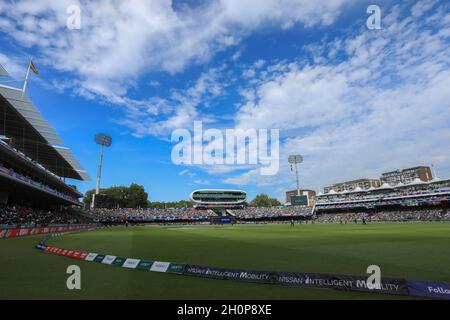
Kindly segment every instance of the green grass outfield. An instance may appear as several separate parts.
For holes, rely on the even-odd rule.
[[[368,265],[375,264],[381,267],[383,277],[393,277],[423,280],[450,281],[450,223],[372,223],[365,226],[352,224],[344,225],[334,224],[296,225],[294,229],[287,225],[244,225],[220,227],[207,226],[114,228],[69,235],[49,240],[48,245],[133,258],[234,268],[364,275]],[[207,279],[193,277],[132,270],[71,259],[44,253],[33,248],[42,235],[23,238],[0,240],[0,299],[231,299],[403,299],[407,297],[337,291],[326,289],[314,289]],[[66,267],[72,264],[80,265],[82,272],[82,290],[69,291],[66,287]]]

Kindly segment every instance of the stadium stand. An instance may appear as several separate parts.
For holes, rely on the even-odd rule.
[[[78,200],[83,196],[75,187],[66,183],[66,179],[89,180],[89,176],[50,125],[30,99],[19,89],[8,85],[0,84],[0,226],[37,226],[55,224],[70,224],[83,223],[88,220],[73,213],[71,207],[76,206],[81,207],[82,203]]]
[[[313,215],[313,208],[305,206],[291,206],[287,207],[272,207],[268,208],[256,207],[250,207],[243,209],[231,210],[234,215],[240,219],[262,219],[266,218],[270,219],[272,218],[287,217],[309,217]]]
[[[116,223],[125,221],[134,222],[162,222],[197,221],[205,221],[217,214],[212,210],[201,210],[189,208],[183,209],[168,209],[164,210],[156,209],[141,209],[137,210],[131,209],[98,209],[90,211],[91,217],[95,220],[101,222],[111,222]],[[261,208],[248,207],[244,209],[229,209],[227,210],[230,215],[242,220],[251,219],[266,219],[294,217],[311,217],[313,212],[311,207],[283,207]]]
[[[0,208],[0,228],[9,227],[21,228],[55,226],[61,225],[90,223],[92,221],[84,217],[74,214],[68,210],[54,211],[46,210],[42,210],[34,208],[19,206],[5,206]]]
[[[332,191],[325,194],[319,194],[316,199],[316,208],[315,213],[317,222],[334,222],[347,223],[353,221],[360,221],[364,219],[367,221],[392,221],[396,222],[415,221],[450,221],[450,180],[444,180],[436,179],[426,182],[417,179],[407,184],[400,183],[392,186],[385,183],[378,188],[371,188],[367,190],[356,189],[356,190],[344,192],[336,192]]]
[[[315,218],[315,221],[320,223],[349,223],[360,222],[364,219],[368,222],[419,222],[421,221],[450,222],[450,211],[445,208],[414,208],[416,209],[393,210],[374,211],[362,212],[331,213],[327,214],[325,213],[320,215]]]
[[[450,180],[439,180],[428,183],[417,181],[414,182],[409,185],[399,185],[395,186],[383,185],[379,188],[375,189],[370,189],[366,191],[358,190],[351,192],[319,194],[316,200],[316,211],[319,212],[330,210],[356,208],[372,208],[390,206],[408,206],[431,205],[438,205],[448,203],[450,199]]]
[[[92,218],[96,221],[106,223],[120,223],[125,221],[132,222],[139,222],[143,223],[148,222],[166,222],[197,221],[206,220],[214,213],[207,210],[198,210],[190,208],[185,208],[183,209],[97,209],[89,211]]]

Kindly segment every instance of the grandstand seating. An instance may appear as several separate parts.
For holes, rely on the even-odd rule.
[[[353,212],[335,213],[331,213],[329,214],[325,213],[318,215],[315,219],[316,222],[331,223],[331,222],[348,223],[362,221],[363,218],[368,222],[397,222],[420,221],[446,221],[450,222],[450,212],[445,208],[413,208],[415,209],[393,210],[389,210],[366,212],[357,211]]]
[[[29,177],[15,171],[15,170],[8,168],[4,167],[4,166],[1,162],[0,165],[0,173],[21,181],[29,185],[47,192],[64,199],[75,203],[79,203],[78,199],[77,199],[66,194],[58,191],[43,183],[32,179]]]
[[[287,217],[305,217],[313,215],[313,207],[297,206],[290,206],[288,207],[272,207],[268,208],[258,207],[249,207],[244,209],[232,210],[233,214],[240,219],[253,219],[264,218]]]
[[[90,219],[74,214],[68,210],[41,210],[33,208],[21,206],[2,206],[0,209],[0,227],[12,227],[16,228],[52,226],[56,225],[79,224],[92,222]]]
[[[433,204],[437,204],[450,201],[450,181],[446,180],[439,183],[424,184],[407,187],[378,190],[328,194],[319,195],[316,200],[316,208],[318,211],[325,210],[367,207],[394,206]]]
[[[190,220],[195,221],[208,219],[212,216],[217,215],[211,210],[200,210],[189,208],[183,209],[167,209],[163,210],[153,209],[142,209],[138,210],[128,209],[98,209],[90,212],[91,216],[98,221],[108,222],[135,221],[143,222],[162,221],[173,221]],[[259,208],[249,207],[244,209],[232,209],[227,210],[231,215],[241,219],[258,219],[284,217],[310,217],[313,213],[313,208],[309,207],[285,207]]]
[[[72,206],[83,206],[79,199],[83,196],[75,187],[66,183],[66,179],[71,179],[88,181],[90,177],[69,149],[64,143],[28,96],[24,95],[22,89],[0,83],[0,121],[2,125],[0,135],[0,225],[9,227],[13,226],[37,226],[53,224],[76,224],[84,221],[85,219],[71,213]]]
[[[195,221],[207,219],[213,214],[208,210],[198,210],[190,208],[184,208],[182,209],[109,209],[97,209],[89,212],[96,221],[105,222],[122,222],[126,221],[133,222],[144,222],[167,221],[183,221],[190,220]]]

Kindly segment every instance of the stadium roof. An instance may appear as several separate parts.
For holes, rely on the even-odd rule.
[[[412,185],[423,184],[427,183],[423,181],[419,178],[417,178],[411,183],[410,184]]]
[[[51,126],[28,98],[22,96],[22,90],[0,84],[0,105],[5,107],[5,112],[3,121],[0,125],[0,132],[13,141],[14,147],[42,165],[47,169],[59,176],[69,178],[81,180],[91,180],[88,174],[82,167],[73,155],[69,148],[63,147],[63,142]]]
[[[2,65],[0,65],[0,76],[5,77],[11,77],[7,71],[6,71]]]

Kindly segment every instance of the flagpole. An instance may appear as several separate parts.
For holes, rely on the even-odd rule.
[[[25,94],[28,84],[29,77],[31,66],[31,60],[30,58],[29,63],[27,71],[25,80],[22,92],[22,99],[25,95]]]

